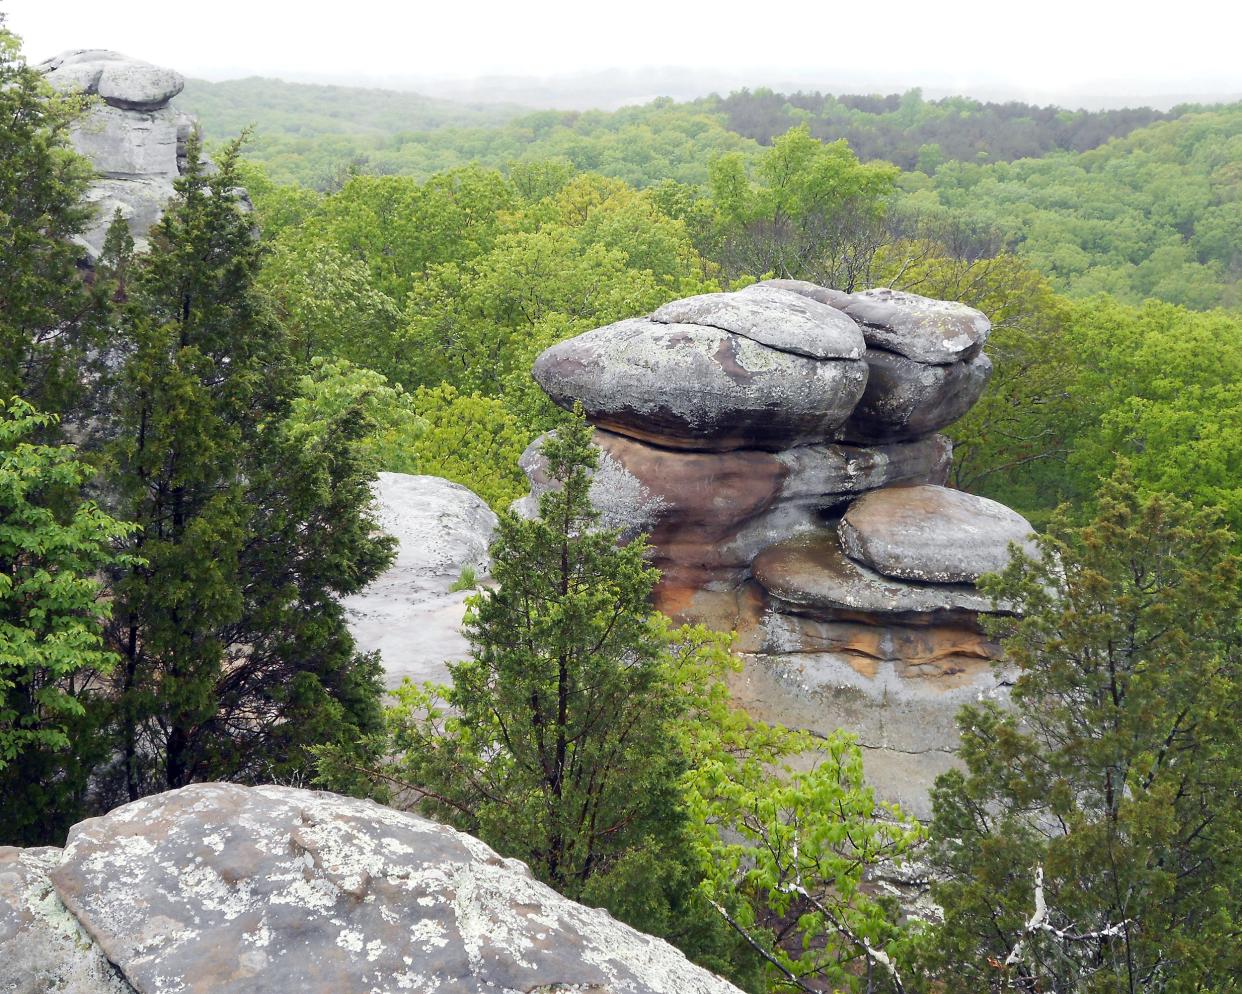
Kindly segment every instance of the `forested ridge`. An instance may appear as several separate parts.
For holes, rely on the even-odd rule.
[[[772,140],[795,126],[826,142],[844,140],[859,159],[892,162],[904,170],[893,199],[910,213],[947,212],[1026,258],[1059,289],[1077,297],[1104,291],[1134,304],[1150,296],[1198,309],[1235,304],[1242,265],[1239,172],[1242,112],[1237,105],[1091,112],[953,98],[925,101],[917,91],[884,97],[778,94],[763,89],[679,104],[667,100],[613,112],[512,112],[430,101],[412,95],[253,80],[216,84],[192,83],[180,103],[202,116],[208,140],[234,137],[251,123],[256,129],[247,154],[276,180],[329,190],[352,172],[407,175],[420,179],[469,163],[508,170],[510,164],[562,158],[578,171],[616,177],[639,189],[673,181],[703,188],[713,159],[738,152],[752,169]]]
[[[563,893],[671,942],[749,992],[1236,992],[1242,920],[1239,569],[1242,546],[1242,107],[1072,114],[970,101],[751,94],[582,114],[464,106],[403,95],[257,81],[188,86],[180,106],[201,114],[215,165],[191,136],[174,197],[140,253],[120,211],[90,268],[72,239],[88,225],[91,171],[69,140],[90,101],[53,93],[0,24],[0,645],[0,844],[62,844],[69,825],[123,802],[202,780],[311,784],[407,807],[474,833]],[[731,705],[728,681],[741,667],[726,633],[673,625],[649,606],[657,578],[644,543],[604,527],[588,493],[600,459],[581,411],[562,411],[530,378],[533,360],[550,345],[689,295],[740,288],[776,276],[851,292],[885,286],[976,307],[990,316],[993,378],[981,401],[952,428],[951,486],[1006,502],[1040,530],[1038,549],[982,583],[1005,613],[991,632],[1014,661],[1012,709],[980,701],[961,710],[962,766],[938,780],[928,824],[875,801],[858,742],[845,731],[823,738],[760,721]],[[380,659],[357,649],[340,605],[392,562],[368,489],[378,471],[436,475],[470,487],[499,512],[493,586],[473,594],[465,624],[472,650],[443,684],[382,693]],[[555,428],[543,451],[552,481],[531,521],[507,512],[528,485],[517,461],[532,439]],[[922,921],[876,881],[927,879],[941,914]]]

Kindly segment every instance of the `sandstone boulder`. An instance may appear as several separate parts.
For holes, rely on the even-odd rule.
[[[790,291],[842,310],[851,298],[850,294],[843,291],[825,287],[808,281],[791,279],[771,279],[761,281],[745,289],[749,291],[760,287],[770,287]]]
[[[863,495],[852,503],[839,523],[840,543],[851,559],[889,577],[923,583],[950,584],[974,583],[982,574],[1004,570],[1010,559],[1009,546],[1012,542],[1034,555],[1033,529],[1023,516],[995,501],[940,486],[922,485],[884,488]]]
[[[179,73],[110,50],[87,49],[67,51],[39,65],[53,87],[62,92],[80,92],[99,96],[109,105],[126,110],[151,111],[164,106],[184,88],[184,79]]]
[[[533,377],[557,404],[568,409],[580,400],[589,419],[596,425],[639,439],[674,448],[716,450],[742,448],[781,449],[794,445],[827,440],[848,416],[864,392],[867,368],[859,359],[817,359],[765,346],[750,338],[716,328],[690,324],[668,324],[640,318],[626,320],[581,335],[547,349],[534,364]]]
[[[676,300],[662,306],[650,315],[653,321],[669,324],[689,324],[709,326],[739,335],[778,350],[820,359],[857,359],[863,355],[865,344],[857,324],[840,310],[812,298],[771,286],[751,286],[742,292],[705,294]]]
[[[144,799],[75,826],[51,878],[64,904],[139,994],[313,994],[425,992],[440,994],[489,994],[504,991],[586,991],[611,994],[736,994],[736,987],[689,963],[678,950],[613,920],[607,913],[575,904],[534,880],[523,863],[501,858],[476,839],[439,824],[366,801],[292,788],[202,784]]]
[[[853,294],[843,308],[861,327],[868,346],[896,353],[920,363],[946,364],[970,359],[980,351],[989,334],[991,324],[982,312],[957,302],[937,300],[906,292],[883,288],[877,288]]]
[[[447,679],[445,663],[466,657],[470,649],[460,630],[467,592],[449,590],[467,568],[474,571],[479,580],[485,579],[490,564],[487,550],[498,519],[483,500],[465,487],[437,477],[380,472],[375,489],[377,517],[383,530],[399,540],[394,564],[361,593],[342,600],[352,634],[362,650],[380,652],[388,685],[395,686],[408,676],[416,681]]]
[[[922,618],[968,622],[978,613],[992,610],[991,600],[968,583],[912,582],[886,576],[848,557],[843,549],[836,528],[825,527],[772,546],[756,556],[753,565],[754,577],[779,604],[829,617],[855,612],[878,618]]]
[[[590,495],[604,527],[620,529],[625,541],[646,532],[654,546],[652,562],[662,570],[661,588],[656,595],[663,605],[670,589],[697,584],[719,585],[744,579],[756,552],[790,535],[819,525],[818,512],[830,509],[871,488],[906,482],[944,482],[952,447],[940,436],[909,443],[863,447],[834,444],[801,446],[776,453],[752,449],[717,452],[691,452],[666,449],[597,428],[594,438],[601,462],[592,479]],[[539,497],[552,485],[541,454],[542,438],[533,441],[520,462],[531,484],[531,494],[515,503],[515,511],[526,517],[536,516]]]
[[[878,349],[868,349],[864,357],[870,371],[863,397],[839,432],[839,437],[849,442],[866,443],[915,438],[941,430],[965,415],[977,402],[991,377],[993,363],[982,351],[969,360],[943,365],[916,362],[898,354]]]

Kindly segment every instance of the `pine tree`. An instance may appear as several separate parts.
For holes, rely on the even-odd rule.
[[[646,847],[646,839],[677,831],[679,756],[668,747],[668,723],[676,717],[680,700],[668,671],[668,632],[647,601],[658,574],[646,562],[643,542],[619,546],[616,532],[601,529],[589,499],[590,471],[598,463],[589,426],[579,417],[546,441],[542,452],[559,487],[541,497],[539,518],[528,521],[504,513],[491,549],[495,587],[474,599],[464,627],[473,649],[472,658],[452,666],[445,700],[456,716],[441,729],[421,690],[406,685],[396,719],[398,746],[407,763],[406,777],[440,800],[438,810],[501,850],[528,862],[536,874],[569,895],[578,895],[593,877],[607,872],[627,850]]]
[[[932,889],[946,916],[927,943],[933,972],[953,991],[1133,992],[1234,990],[1242,969],[1237,927],[1242,918],[1242,753],[1236,724],[1242,696],[1239,626],[1241,560],[1231,552],[1232,538],[1214,513],[1163,495],[1139,497],[1125,468],[1100,490],[1098,517],[1085,527],[1072,527],[1063,508],[1044,535],[1040,560],[1018,559],[987,589],[1022,609],[1022,618],[1003,623],[1006,652],[1018,669],[1012,713],[990,706],[967,706],[959,717],[966,770],[941,776],[934,791],[933,855],[939,881]]]
[[[358,590],[383,569],[391,552],[369,517],[371,467],[356,444],[371,428],[361,410],[349,408],[319,432],[312,448],[290,432],[287,416],[297,374],[282,327],[272,320],[254,286],[262,252],[236,190],[240,141],[225,150],[215,171],[206,168],[192,139],[185,173],[162,220],[151,233],[152,252],[127,260],[122,235],[110,232],[111,253],[101,267],[125,288],[109,351],[109,378],[99,441],[109,461],[103,484],[118,513],[140,526],[129,550],[143,560],[111,578],[115,607],[108,639],[121,658],[115,681],[119,711],[117,793],[128,798],[202,779],[254,780],[294,776],[305,766],[307,746],[333,741],[357,742],[380,725],[378,661],[357,654],[336,598]]]

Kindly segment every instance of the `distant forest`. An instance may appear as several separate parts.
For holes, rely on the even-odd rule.
[[[1002,161],[1043,156],[1056,151],[1083,152],[1159,120],[1180,116],[1181,108],[1165,113],[1143,107],[1101,111],[1072,111],[1053,106],[1040,107],[1019,102],[993,103],[957,96],[925,101],[917,88],[902,94],[837,96],[816,92],[787,95],[763,88],[736,92],[724,98],[710,98],[705,105],[723,112],[728,129],[765,145],[794,126],[806,124],[812,136],[828,142],[844,138],[861,160],[883,159],[908,170],[933,171],[942,161]]]
[[[677,186],[691,199],[707,193],[712,165],[736,154],[752,177],[773,139],[797,126],[823,142],[844,141],[861,161],[891,162],[902,170],[892,198],[906,213],[928,219],[947,219],[1027,258],[1061,291],[1079,297],[1105,291],[1130,304],[1152,297],[1197,309],[1238,304],[1242,255],[1242,105],[1183,106],[1164,113],[1145,108],[1091,112],[1013,103],[985,103],[960,96],[926,101],[918,90],[887,96],[782,95],[762,88],[683,103],[662,99],[616,111],[527,111],[514,106],[464,104],[407,93],[251,79],[220,83],[190,82],[178,103],[198,116],[211,143],[254,129],[246,153],[276,183],[293,183],[323,192],[338,190],[352,175],[403,175],[424,181],[447,170],[473,165],[510,172],[553,161],[570,171],[615,177],[638,189]]]

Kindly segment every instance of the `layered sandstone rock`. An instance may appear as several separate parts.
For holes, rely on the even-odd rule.
[[[186,146],[195,124],[192,119],[170,107],[170,102],[185,85],[179,73],[106,50],[73,50],[48,60],[39,66],[53,88],[63,92],[81,92],[101,99],[72,130],[72,142],[80,153],[90,159],[98,174],[87,197],[97,208],[93,225],[79,238],[91,263],[97,258],[117,209],[126,220],[139,250],[146,248],[146,237],[174,192],[173,183],[184,169]]]
[[[440,994],[534,991],[586,991],[608,994],[738,994],[735,987],[691,963],[675,948],[614,921],[606,912],[577,905],[532,878],[524,863],[501,858],[480,841],[447,827],[367,801],[290,788],[200,784],[137,801],[73,827],[64,850],[0,850],[0,990],[39,991],[68,989],[90,994],[289,994],[436,992]],[[32,967],[23,949],[37,944],[42,958]]]
[[[590,491],[604,523],[629,537],[646,532],[662,574],[655,604],[674,618],[735,630],[749,664],[734,689],[742,702],[767,718],[827,732],[841,726],[856,731],[870,751],[868,769],[882,794],[926,814],[926,787],[949,764],[956,739],[952,716],[965,699],[999,692],[997,648],[980,621],[999,607],[973,586],[980,575],[1005,567],[1011,542],[1025,543],[1032,529],[1022,517],[996,503],[945,488],[952,447],[937,431],[966,413],[985,389],[992,365],[982,350],[991,325],[972,307],[884,289],[847,294],[801,281],[771,280],[735,293],[708,294],[669,303],[653,313],[589,332],[547,350],[535,363],[534,377],[560,406],[581,402],[596,431],[601,460]],[[521,460],[533,488],[516,510],[532,515],[549,480],[537,439]]]

